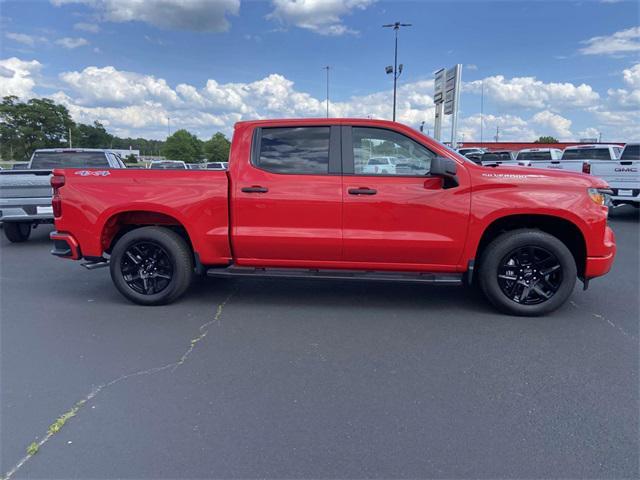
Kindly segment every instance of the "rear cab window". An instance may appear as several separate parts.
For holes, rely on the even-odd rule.
[[[47,170],[57,168],[109,168],[109,163],[104,152],[35,152],[31,162],[31,169],[42,169]]]
[[[526,152],[519,152],[517,156],[517,160],[543,161],[548,160],[552,160],[552,156],[550,151],[528,151]]]
[[[584,148],[568,149],[563,152],[562,160],[611,160],[611,156],[610,151],[608,147],[604,148]]]

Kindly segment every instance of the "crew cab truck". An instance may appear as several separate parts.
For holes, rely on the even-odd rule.
[[[85,259],[89,268],[108,264],[114,285],[128,300],[148,306],[174,301],[188,289],[194,271],[220,277],[262,276],[422,282],[445,285],[478,284],[488,299],[501,310],[518,315],[541,315],[560,307],[572,293],[577,277],[587,281],[610,271],[615,251],[614,233],[607,225],[606,182],[587,175],[519,167],[492,168],[479,166],[419,132],[395,122],[361,119],[306,119],[239,122],[235,125],[228,171],[111,170],[87,175],[83,169],[55,169],[52,179],[56,231],[51,234],[54,255],[76,260]],[[370,159],[391,150],[413,166],[411,173],[375,173],[364,170]]]
[[[36,149],[32,155],[30,160],[23,170],[9,170],[0,172],[0,221],[3,225],[4,233],[8,240],[14,243],[25,242],[30,236],[31,230],[40,224],[53,223],[53,213],[51,203],[52,192],[50,182],[50,175],[53,168],[63,167],[106,168],[125,168],[124,164],[117,154],[108,150],[96,149]]]

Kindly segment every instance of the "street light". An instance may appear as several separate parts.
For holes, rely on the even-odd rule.
[[[326,66],[322,68],[326,70],[326,117],[329,118],[329,74],[330,66]]]
[[[401,27],[409,27],[413,25],[409,24],[405,24],[398,22],[394,22],[396,23],[383,25],[383,28],[392,28],[395,32],[395,39],[394,62],[394,66],[387,66],[384,71],[388,74],[393,74],[394,79],[393,98],[393,121],[397,120],[396,119],[396,103],[397,81],[398,78],[402,72],[403,66],[401,63],[398,67],[397,61],[398,39],[398,32]]]

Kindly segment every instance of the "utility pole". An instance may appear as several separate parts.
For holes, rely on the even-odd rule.
[[[69,136],[68,142],[69,144],[69,148],[72,148],[72,140],[71,133],[71,129],[69,126],[68,130]]]
[[[494,138],[496,143],[499,142],[499,125],[497,125],[496,128],[496,134]]]
[[[480,117],[480,140],[481,148],[483,145],[483,119],[484,97],[484,80],[483,78],[481,85],[481,96]]]
[[[383,28],[392,28],[395,32],[394,67],[387,66],[385,70],[387,74],[393,73],[394,80],[393,93],[393,121],[397,120],[396,119],[396,108],[397,86],[397,80],[402,72],[403,66],[401,63],[398,69],[397,59],[398,54],[398,34],[400,27],[409,27],[413,25],[409,24],[405,24],[398,22],[394,22],[396,23],[383,25]]]
[[[329,74],[330,66],[326,66],[322,68],[326,70],[326,117],[329,118]]]
[[[167,116],[167,126],[168,132],[167,139],[170,135],[170,116]]]

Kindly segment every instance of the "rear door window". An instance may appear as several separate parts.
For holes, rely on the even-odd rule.
[[[31,169],[40,169],[69,168],[108,168],[109,164],[104,152],[36,152],[33,157],[31,164]]]
[[[264,128],[260,130],[259,152],[254,158],[254,163],[257,167],[274,173],[291,174],[303,174],[320,175],[329,173],[330,127],[321,126],[317,127],[286,127]]]

